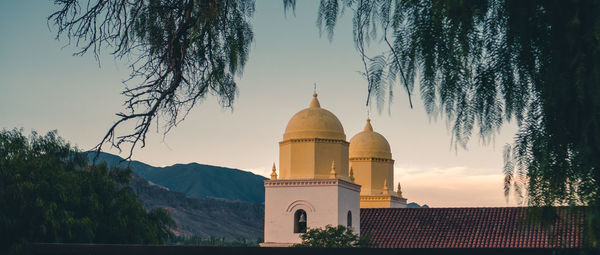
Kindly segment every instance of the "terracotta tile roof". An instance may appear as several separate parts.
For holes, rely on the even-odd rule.
[[[547,210],[544,218],[555,220],[541,221],[534,221],[540,217],[532,217],[533,209],[525,207],[507,207],[505,208],[391,208],[361,209],[360,218],[361,235],[372,233],[371,240],[380,247],[397,248],[559,248],[568,248],[581,247],[583,240],[583,231],[584,207],[557,207]]]

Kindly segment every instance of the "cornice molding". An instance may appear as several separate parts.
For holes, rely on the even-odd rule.
[[[290,179],[268,180],[264,180],[265,188],[270,187],[299,187],[322,186],[341,186],[345,188],[360,192],[361,185],[344,180],[336,178],[332,178],[330,179]]]
[[[269,242],[265,242],[263,243],[259,243],[259,246],[262,247],[289,247],[298,243],[285,243]]]
[[[349,142],[339,139],[334,139],[316,138],[304,138],[300,139],[289,139],[281,141],[278,143],[281,145],[289,143],[302,143],[306,142],[325,143],[339,143],[347,145],[349,145]]]
[[[366,161],[383,162],[387,162],[394,163],[394,161],[393,159],[389,159],[373,157],[353,157],[348,159],[350,160],[348,161]]]
[[[360,198],[361,201],[389,201],[406,202],[406,200],[407,199],[396,196],[390,195],[361,195]]]

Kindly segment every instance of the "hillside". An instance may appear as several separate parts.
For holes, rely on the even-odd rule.
[[[413,202],[407,204],[407,208],[428,208],[430,207],[426,204],[422,205],[422,206],[417,203]]]
[[[132,179],[130,185],[138,195],[139,199],[143,202],[146,208],[151,208],[160,207],[165,209],[170,212],[177,225],[176,233],[179,235],[196,235],[203,238],[214,237],[223,237],[229,240],[237,240],[244,239],[250,241],[255,241],[263,238],[264,208],[263,204],[238,201],[231,201],[220,199],[200,199],[189,197],[180,192],[170,191],[164,187],[149,182],[132,172]]]
[[[156,167],[137,161],[125,162],[118,156],[106,153],[101,153],[97,161],[100,162],[107,162],[108,166],[130,167],[132,171],[147,180],[160,185],[166,187],[170,190],[181,192],[189,196],[202,199],[207,198],[218,198],[251,202],[264,202],[264,190],[263,181],[267,178],[243,170],[191,163],[189,164],[177,164],[165,167]],[[92,160],[94,153],[89,152],[87,157]]]

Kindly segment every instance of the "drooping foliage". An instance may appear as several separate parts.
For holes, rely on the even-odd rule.
[[[128,184],[130,179],[130,171],[125,169],[107,169],[106,165],[89,166],[84,156],[58,136],[55,131],[42,136],[34,133],[29,137],[25,137],[20,130],[7,131],[3,129],[0,133],[0,209],[0,228],[2,235],[0,239],[0,253],[21,253],[24,244],[34,242],[67,243],[120,243],[143,244],[162,244],[167,242],[172,235],[170,230],[174,224],[168,213],[161,209],[145,210]]]
[[[98,152],[106,142],[120,149],[124,145],[129,145],[130,154],[138,144],[144,147],[146,135],[153,123],[162,124],[165,133],[178,124],[196,104],[208,95],[215,95],[224,107],[231,107],[237,92],[235,76],[241,74],[249,53],[249,47],[253,39],[253,34],[249,20],[254,11],[254,0],[145,0],[123,1],[87,0],[55,0],[55,6],[59,9],[48,17],[48,22],[57,29],[57,39],[65,38],[80,48],[76,55],[92,52],[98,57],[102,50],[107,50],[118,58],[128,60],[131,65],[131,76],[128,84],[134,84],[124,90],[126,112],[117,113],[118,118],[97,147]],[[117,133],[117,128],[124,125],[133,126],[133,130],[121,135]]]
[[[369,93],[368,101],[375,96],[378,103],[391,102],[394,86],[399,86],[412,97],[416,83],[427,112],[432,115],[442,114],[450,122],[456,145],[465,147],[475,129],[484,143],[490,141],[504,123],[515,119],[520,128],[514,145],[506,148],[506,181],[508,190],[518,176],[527,184],[528,202],[533,205],[582,204],[598,204],[600,181],[600,49],[600,1],[511,1],[491,0],[487,1],[371,0],[321,0],[317,25],[331,36],[343,8],[352,9],[355,43],[364,60]],[[368,44],[372,41],[381,41],[387,50],[384,54],[375,56],[368,55]]]
[[[506,145],[504,154],[505,190],[506,197],[512,189],[520,202],[535,206],[576,205],[600,206],[600,1],[512,1],[498,0],[476,1],[388,0],[321,0],[317,26],[331,38],[337,20],[344,9],[351,10],[355,45],[364,62],[364,75],[368,84],[367,104],[375,97],[380,109],[382,103],[392,101],[395,85],[407,92],[409,100],[417,88],[423,101],[427,113],[434,116],[440,115],[446,118],[452,130],[455,146],[465,147],[475,129],[483,143],[489,142],[504,123],[515,120],[519,128],[513,145]],[[374,56],[368,53],[369,42],[380,42],[387,49],[383,54]],[[598,236],[600,210],[588,219],[589,229],[597,229],[589,237]]]

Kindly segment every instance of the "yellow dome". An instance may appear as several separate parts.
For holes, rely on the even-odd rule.
[[[367,119],[367,123],[363,131],[357,134],[350,140],[349,149],[349,158],[377,158],[390,159],[392,158],[390,146],[388,142],[385,137],[378,133],[373,131],[373,129],[370,123],[370,119]]]
[[[346,138],[342,125],[336,116],[328,110],[321,108],[316,93],[315,93],[309,107],[300,111],[293,116],[288,123],[283,138],[285,140],[291,139],[314,138],[334,139],[345,140]]]

